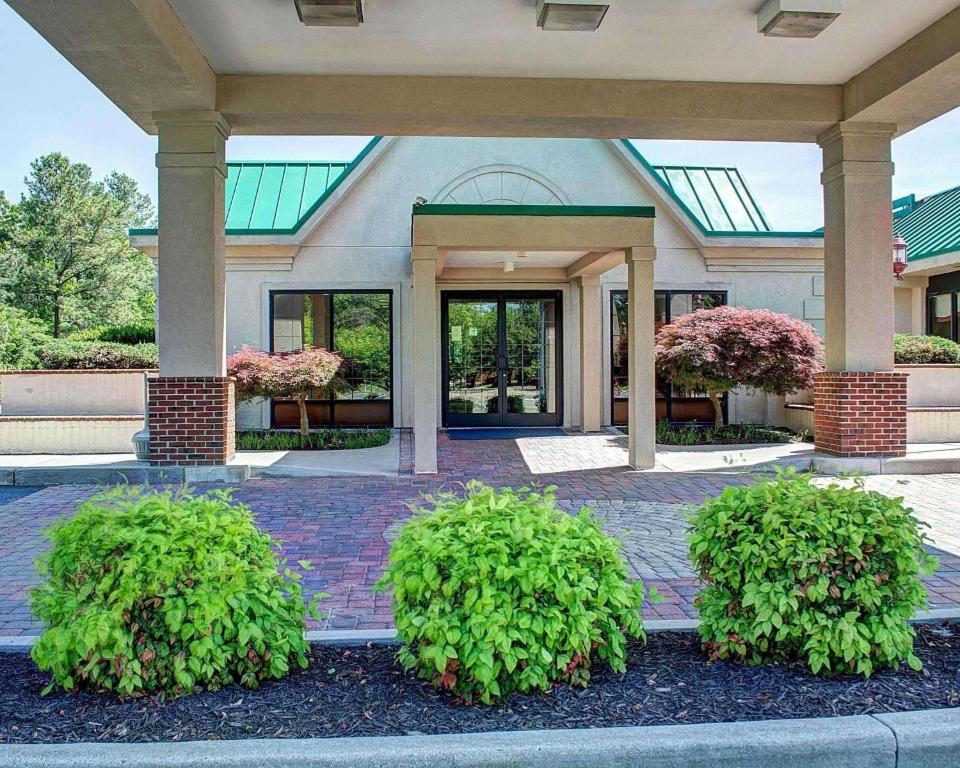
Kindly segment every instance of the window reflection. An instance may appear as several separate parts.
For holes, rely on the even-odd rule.
[[[628,374],[627,332],[628,326],[628,304],[626,291],[613,291],[611,295],[611,340],[613,424],[625,424],[627,420]],[[713,421],[713,407],[710,401],[701,393],[679,391],[671,388],[667,381],[656,376],[657,419],[668,418],[675,421]],[[655,291],[655,332],[683,315],[702,309],[712,309],[726,304],[726,293],[720,292],[673,291]]]
[[[390,291],[317,291],[313,292],[275,292],[272,296],[272,352],[296,352],[307,346],[336,350],[345,358],[341,374],[347,388],[334,394],[316,390],[308,403],[311,422],[319,425],[356,426],[390,425],[392,421],[392,346],[391,331],[392,295]],[[296,427],[295,404],[278,398],[273,404],[273,420],[277,427]]]

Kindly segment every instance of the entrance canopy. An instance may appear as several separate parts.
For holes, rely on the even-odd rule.
[[[654,316],[654,208],[630,206],[549,206],[426,204],[413,207],[412,240],[414,366],[416,379],[414,398],[415,466],[418,472],[437,471],[436,436],[441,395],[438,388],[441,338],[447,339],[447,329],[442,335],[438,283],[472,282],[477,283],[568,281],[581,290],[580,313],[581,339],[599,339],[600,274],[626,262],[628,268],[629,332],[629,442],[631,467],[653,467],[655,447],[655,386],[653,356]],[[582,419],[585,430],[599,424],[601,360],[600,345],[581,343],[580,370]],[[498,403],[501,419],[509,410],[506,403]],[[506,383],[499,384],[500,396],[508,396]],[[503,315],[506,306],[501,298],[499,314]],[[500,335],[505,336],[501,316]]]
[[[759,0],[616,0],[595,32],[551,32],[537,27],[536,3],[504,0],[465,3],[446,0],[364,0],[363,23],[353,28],[303,25],[292,0],[241,3],[234,0],[7,0],[26,20],[143,129],[158,131],[157,112],[217,110],[237,134],[306,134],[613,137],[809,141],[842,120],[893,123],[903,133],[960,105],[960,11],[955,0],[846,0],[839,17],[814,40],[767,37],[758,30]],[[801,2],[813,11],[823,2]]]

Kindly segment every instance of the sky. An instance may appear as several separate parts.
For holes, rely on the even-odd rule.
[[[156,200],[155,138],[144,133],[4,3],[0,2],[0,102],[5,107],[0,116],[0,189],[12,200],[19,199],[30,162],[47,152],[60,151],[73,160],[89,164],[98,178],[115,169],[131,176]],[[738,167],[774,229],[788,231],[812,230],[822,226],[822,196],[819,180],[821,155],[816,145],[730,142],[637,141],[636,145],[652,164],[726,165]],[[894,198],[913,193],[921,197],[960,185],[960,110],[956,110],[894,141],[894,155],[897,171],[894,181]],[[228,160],[350,160],[365,146],[370,137],[232,137],[228,143]]]

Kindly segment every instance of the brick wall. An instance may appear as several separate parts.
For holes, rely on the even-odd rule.
[[[173,465],[196,466],[227,464],[234,454],[235,413],[233,380],[223,377],[159,377],[148,381],[148,403],[150,439],[150,462],[154,465]]]
[[[907,375],[899,372],[824,372],[817,375],[814,390],[814,433],[817,451],[831,455],[854,457],[904,456],[906,452],[907,422]]]

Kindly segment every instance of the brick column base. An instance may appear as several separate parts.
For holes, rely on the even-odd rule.
[[[853,457],[905,456],[906,452],[907,422],[907,375],[899,372],[843,372],[817,373],[814,390],[814,434],[816,448],[819,452],[835,456]]]
[[[234,381],[224,377],[161,377],[148,380],[148,421],[150,436],[150,463],[154,465],[208,466],[225,464],[234,456],[235,430]]]

